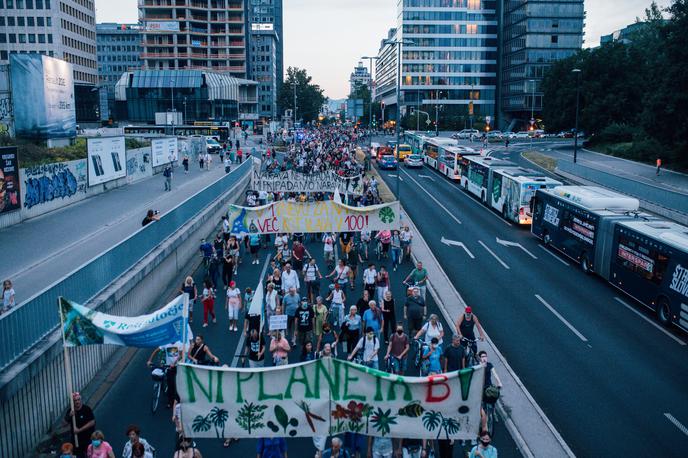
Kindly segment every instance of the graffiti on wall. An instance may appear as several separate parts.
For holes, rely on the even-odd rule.
[[[81,160],[71,164],[65,162],[41,165],[25,169],[25,186],[24,207],[31,208],[37,205],[50,202],[58,198],[62,199],[69,198],[78,193],[85,193],[87,185],[86,170],[86,162]]]

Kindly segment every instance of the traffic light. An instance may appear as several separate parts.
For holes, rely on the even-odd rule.
[[[413,115],[415,111],[415,107],[410,107],[410,115]]]
[[[486,132],[489,132],[490,130],[490,126],[488,125],[487,124],[485,128]]]

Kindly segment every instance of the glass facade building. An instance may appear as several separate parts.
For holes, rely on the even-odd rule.
[[[119,119],[114,109],[115,103],[114,88],[123,73],[140,67],[141,63],[139,58],[141,51],[140,40],[140,27],[136,24],[101,23],[96,26],[98,74],[101,100],[101,119]]]
[[[283,17],[282,0],[247,0],[248,5],[247,9],[250,28],[249,64],[250,78],[258,82],[258,103],[260,117],[266,120],[277,118],[277,101],[278,89],[283,80]]]

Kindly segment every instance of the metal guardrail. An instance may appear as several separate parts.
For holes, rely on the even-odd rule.
[[[57,298],[62,295],[78,303],[85,303],[100,292],[115,279],[120,276],[219,196],[222,192],[241,179],[250,169],[251,161],[247,161],[229,174],[224,176],[162,216],[159,221],[142,228],[126,239],[77,268],[63,278],[32,297],[0,318],[0,369],[3,369],[15,361],[58,327],[59,321],[57,310]]]
[[[564,172],[574,175],[614,190],[680,213],[688,214],[688,195],[658,186],[655,186],[620,176],[608,173],[579,164],[574,164],[567,161],[558,161],[557,168]]]

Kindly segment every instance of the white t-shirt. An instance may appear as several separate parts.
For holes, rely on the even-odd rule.
[[[367,284],[375,284],[376,280],[377,273],[376,269],[374,269],[366,268],[363,273],[364,283]]]
[[[226,293],[228,300],[229,303],[232,307],[237,308],[240,306],[240,301],[241,291],[237,288],[228,288]]]
[[[350,270],[349,266],[344,265],[346,266],[337,266],[335,269],[336,275],[335,280],[337,281],[341,281],[348,280],[348,275]]]
[[[334,250],[334,241],[333,237],[329,235],[325,235],[323,238],[324,247],[324,251],[327,252],[333,252]]]
[[[360,339],[356,347],[358,351],[363,350],[363,358],[364,362],[369,360],[374,361],[378,361],[378,355],[377,353],[371,358],[374,352],[379,352],[380,344],[379,340],[375,335],[370,341],[366,335]]]
[[[289,291],[289,289],[293,287],[298,291],[300,287],[299,277],[295,270],[291,269],[288,273],[286,270],[282,272],[282,287],[283,291]]]
[[[224,221],[223,219],[223,233],[228,234],[231,232],[231,228],[230,224],[229,219],[225,219]]]
[[[408,231],[404,231],[406,230],[400,232],[400,239],[405,242],[407,242],[411,240],[412,236],[412,234],[410,230]]]
[[[13,288],[10,288],[10,289],[3,291],[3,307],[7,308],[14,305],[11,301],[12,296],[14,296],[15,292]]]
[[[305,280],[310,282],[315,280],[317,275],[318,270],[319,270],[316,264],[311,265],[309,262],[308,264],[304,265],[303,270],[303,271],[305,275]]]
[[[177,363],[182,349],[182,343],[179,341],[173,344],[170,344],[159,347],[162,352],[163,350],[165,357],[165,365],[170,366]]]
[[[429,321],[424,324],[422,328],[425,332],[424,337],[425,335],[425,342],[429,345],[433,337],[439,338],[437,339],[440,340],[440,336],[443,329],[442,325],[438,320],[437,326],[433,326]]]
[[[343,304],[343,292],[340,288],[340,290],[333,290],[332,293],[332,298],[331,302],[334,304]]]

